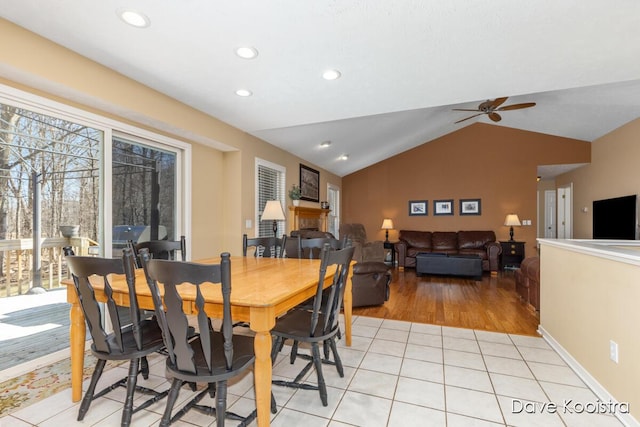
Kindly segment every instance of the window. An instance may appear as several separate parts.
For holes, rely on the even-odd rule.
[[[62,104],[0,84],[0,239],[30,238],[32,227],[30,215],[31,173],[38,173],[42,187],[42,237],[59,237],[59,227],[63,225],[79,225],[80,235],[98,245],[100,255],[112,256],[112,241],[117,233],[113,226],[125,225],[146,226],[156,222],[158,227],[147,235],[171,238],[189,234],[190,203],[190,177],[182,171],[189,170],[191,148],[189,144]]]
[[[279,165],[260,159],[256,158],[256,228],[258,237],[273,235],[272,225],[272,221],[261,221],[261,215],[268,200],[279,200],[284,210],[285,202],[285,187],[286,169]],[[275,236],[280,237],[284,234],[285,221],[278,221],[278,230]]]

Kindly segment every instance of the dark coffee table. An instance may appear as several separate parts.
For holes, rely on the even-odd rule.
[[[416,255],[416,274],[420,276],[424,274],[445,275],[472,277],[476,280],[482,280],[482,261],[480,257],[473,255],[450,255],[439,253],[420,253]]]

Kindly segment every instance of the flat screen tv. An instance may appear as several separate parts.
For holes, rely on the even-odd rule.
[[[621,197],[593,201],[593,239],[635,240],[636,236],[637,216],[636,212],[637,202],[637,195],[632,195]]]

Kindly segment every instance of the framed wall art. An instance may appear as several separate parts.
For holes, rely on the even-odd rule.
[[[481,215],[481,199],[460,199],[460,215]]]
[[[434,208],[433,215],[454,215],[453,206],[453,200],[451,199],[449,200],[434,200],[433,204]]]
[[[428,200],[416,200],[414,201],[409,201],[409,216],[424,216],[428,215]]]
[[[314,202],[319,202],[319,171],[316,170],[302,164],[300,164],[300,181],[301,199]]]

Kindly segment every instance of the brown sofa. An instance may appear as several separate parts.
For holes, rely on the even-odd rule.
[[[540,310],[540,258],[537,256],[532,256],[524,259],[521,263],[519,268],[515,270],[516,291],[524,302],[533,306],[537,312]]]
[[[395,245],[399,267],[416,267],[416,255],[423,252],[432,253],[442,253],[452,255],[478,255],[482,260],[483,271],[497,272],[499,267],[499,257],[502,251],[501,246],[496,240],[495,232],[491,231],[469,231],[447,232],[441,231],[433,232],[427,231],[399,230],[399,240]]]

